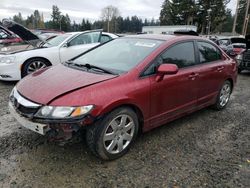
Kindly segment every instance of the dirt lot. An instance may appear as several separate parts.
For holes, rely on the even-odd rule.
[[[84,141],[68,144],[64,147],[48,142],[41,136],[21,127],[8,113],[7,102],[8,96],[15,83],[10,83],[0,82],[0,187],[114,187],[250,187],[250,73],[245,73],[239,76],[237,86],[231,98],[231,102],[225,110],[221,111],[215,111],[209,108],[205,109],[156,129],[139,137],[134,146],[127,155],[115,161],[109,162],[102,162],[91,155]]]

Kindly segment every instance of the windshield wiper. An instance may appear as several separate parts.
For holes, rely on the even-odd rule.
[[[69,65],[77,66],[78,67],[84,67],[88,69],[93,69],[91,70],[96,69],[102,71],[104,73],[116,75],[118,74],[114,72],[101,67],[100,67],[93,65],[86,63],[88,64],[81,64],[73,63],[75,62],[69,60],[69,61],[64,62],[67,63]]]
[[[116,75],[117,74],[112,71],[108,70],[104,68],[93,65],[87,63],[87,64],[80,65],[86,67],[88,69],[95,69],[100,70],[105,73],[110,74]]]

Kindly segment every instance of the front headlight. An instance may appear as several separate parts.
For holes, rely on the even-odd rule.
[[[9,64],[14,63],[14,61],[16,57],[14,56],[6,56],[4,57],[0,57],[0,63],[4,63]]]
[[[74,107],[65,107],[61,106],[57,107],[49,106],[44,106],[37,112],[35,116],[37,117],[44,118],[59,118],[57,119],[64,118],[76,117],[79,116],[84,115],[90,112],[94,107],[93,105],[86,105],[88,106]]]

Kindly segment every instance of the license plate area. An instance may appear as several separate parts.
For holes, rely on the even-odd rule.
[[[9,104],[9,108],[10,112],[15,119],[24,127],[38,133],[42,135],[45,135],[46,133],[49,129],[48,125],[44,124],[36,123],[31,121],[17,113],[15,109],[14,108],[10,102]]]

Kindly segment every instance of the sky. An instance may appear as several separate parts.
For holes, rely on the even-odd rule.
[[[81,22],[82,18],[88,19],[92,22],[101,18],[101,9],[109,5],[112,5],[116,7],[120,10],[121,16],[125,17],[130,16],[136,15],[144,20],[145,18],[152,19],[150,18],[158,19],[160,14],[161,6],[164,0],[91,0],[30,0],[0,0],[0,19],[12,17],[19,12],[21,12],[24,18],[33,13],[36,9],[43,13],[45,21],[50,20],[51,16],[50,16],[52,9],[52,5],[57,5],[62,13],[64,14],[68,13],[72,21],[74,20],[79,23]],[[236,5],[236,0],[230,0],[232,1],[228,4],[228,8],[232,9],[232,13],[236,12],[235,11]]]

